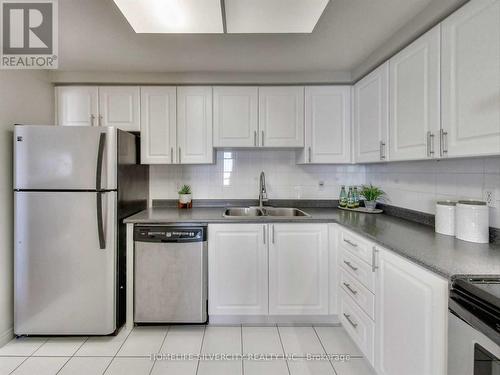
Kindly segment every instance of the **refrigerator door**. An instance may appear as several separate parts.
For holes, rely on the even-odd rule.
[[[101,128],[93,127],[77,127],[26,125],[16,125],[14,132],[14,190],[112,190],[117,188],[117,173],[116,169],[117,161],[117,128],[105,127]]]
[[[14,283],[15,317],[14,330],[16,335],[104,335],[114,333],[116,326],[116,216],[116,192],[97,193],[93,192],[15,192],[15,228]]]

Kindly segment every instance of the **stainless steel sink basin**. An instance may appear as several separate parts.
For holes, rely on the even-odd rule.
[[[279,217],[285,217],[289,218],[290,217],[306,217],[310,216],[310,215],[299,209],[295,208],[282,208],[266,207],[263,209],[266,216]]]
[[[223,217],[230,218],[253,218],[258,217],[281,218],[289,218],[310,217],[310,215],[303,211],[296,208],[265,207],[261,208],[257,207],[233,207],[229,208],[226,208],[224,212]]]
[[[223,216],[226,217],[257,217],[264,216],[264,214],[259,208],[249,207],[235,207],[231,208],[227,208],[224,212]]]

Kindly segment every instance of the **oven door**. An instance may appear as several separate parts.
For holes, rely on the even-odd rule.
[[[451,312],[449,314],[448,375],[500,375],[500,346],[457,316]]]

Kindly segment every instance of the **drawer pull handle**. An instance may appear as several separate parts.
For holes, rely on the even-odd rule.
[[[350,268],[354,271],[357,271],[358,269],[358,268],[353,266],[351,263],[352,262],[346,261],[344,259],[344,263]]]
[[[358,247],[359,246],[355,243],[347,239],[344,239],[344,243],[345,242],[354,247]]]
[[[343,284],[352,294],[356,295],[358,292],[351,287],[350,284],[343,282]]]
[[[354,328],[356,329],[358,325],[358,324],[354,322],[351,318],[349,314],[343,313],[344,316],[347,320],[353,327]]]

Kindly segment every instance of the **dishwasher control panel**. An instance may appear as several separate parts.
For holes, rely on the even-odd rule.
[[[134,232],[134,241],[139,242],[199,242],[206,241],[206,234],[207,232],[206,227],[183,227],[161,226],[136,226]]]

